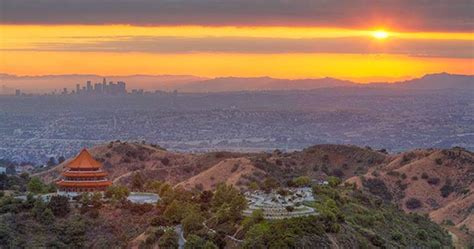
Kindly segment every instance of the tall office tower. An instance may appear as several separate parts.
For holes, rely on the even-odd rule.
[[[90,93],[91,93],[93,89],[91,81],[87,81],[87,92]]]
[[[108,89],[106,81],[106,78],[103,78],[102,87],[102,93],[106,94],[107,92],[108,94]]]
[[[110,94],[115,94],[116,92],[116,87],[114,83],[112,82],[114,81],[110,81],[108,85],[108,87],[107,85],[109,91],[107,92]]]
[[[117,89],[119,94],[125,94],[127,93],[126,88],[126,83],[122,81],[118,81],[117,84]]]
[[[102,84],[100,83],[95,83],[94,86],[94,92],[98,94],[101,94],[102,92]]]
[[[21,94],[21,90],[20,89],[16,89],[15,91],[15,95],[18,96],[22,95]]]
[[[79,94],[81,90],[80,85],[81,84],[76,84],[76,94]]]
[[[66,94],[64,95],[68,94],[68,89],[67,88],[63,88],[63,90],[62,94]]]

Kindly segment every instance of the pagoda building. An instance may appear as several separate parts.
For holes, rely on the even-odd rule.
[[[66,164],[66,170],[62,172],[62,179],[56,182],[59,193],[71,194],[85,192],[92,192],[105,191],[107,187],[113,183],[106,178],[107,173],[100,168],[102,168],[102,164],[94,159],[86,149],[83,149],[73,160]]]

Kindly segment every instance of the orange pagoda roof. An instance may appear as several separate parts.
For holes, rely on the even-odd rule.
[[[68,177],[106,177],[107,175],[107,173],[102,171],[93,172],[75,171],[66,171],[62,173],[63,176]]]
[[[77,169],[82,169],[99,168],[102,166],[100,162],[96,161],[87,150],[87,149],[84,148],[79,154],[79,155],[66,165],[70,168]]]

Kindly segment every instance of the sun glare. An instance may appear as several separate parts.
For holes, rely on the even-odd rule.
[[[372,33],[372,36],[377,39],[385,39],[389,37],[389,33],[383,30],[377,30]]]

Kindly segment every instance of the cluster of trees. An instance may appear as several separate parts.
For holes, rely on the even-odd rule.
[[[451,243],[449,235],[445,231],[425,217],[414,214],[408,215],[393,205],[383,199],[367,195],[362,190],[357,190],[353,184],[341,184],[341,180],[335,177],[328,178],[329,185],[313,185],[313,192],[317,198],[311,205],[318,210],[319,215],[281,220],[264,220],[262,211],[257,210],[251,216],[244,219],[241,223],[241,233],[244,237],[243,248],[328,248],[333,243],[331,240],[337,240],[340,246],[350,248],[354,247],[369,248],[373,247],[384,248],[410,247],[423,248],[438,248],[449,247]],[[330,239],[327,234],[332,234]]]
[[[36,177],[32,177],[29,181],[27,185],[27,187],[28,191],[34,194],[42,194],[56,192],[56,187],[53,183],[49,184],[45,184],[40,178]]]
[[[276,190],[277,190],[282,187],[284,187],[278,180],[272,177],[266,177],[262,182],[258,182],[254,181],[250,183],[249,184],[248,186],[249,190],[262,190],[266,192],[270,192]],[[301,176],[287,181],[286,184],[287,187],[309,187],[312,185],[312,181],[310,177],[306,176]]]
[[[30,193],[25,200],[16,199],[11,196],[3,196],[0,200],[0,244],[10,248],[15,248],[34,247],[30,229],[38,229],[38,224],[45,228],[38,231],[53,231],[58,235],[46,241],[42,241],[46,244],[36,245],[39,247],[52,247],[65,248],[67,247],[78,248],[77,241],[79,237],[84,238],[85,228],[82,234],[70,231],[78,229],[78,227],[70,223],[70,219],[66,218],[71,211],[68,198],[60,196],[52,196],[49,202],[40,197],[35,197]]]
[[[361,247],[394,247],[398,246],[427,248],[449,246],[450,242],[449,236],[437,226],[425,218],[417,215],[406,215],[395,207],[381,200],[367,195],[348,184],[342,185],[341,180],[336,177],[328,177],[329,184],[312,186],[316,199],[311,205],[318,210],[319,215],[281,220],[265,220],[262,210],[257,210],[249,217],[243,217],[242,212],[247,206],[247,202],[242,193],[232,186],[219,184],[214,191],[185,190],[181,188],[173,188],[169,184],[158,181],[145,181],[136,173],[131,188],[159,194],[161,199],[156,205],[146,204],[133,204],[125,200],[131,191],[127,187],[115,185],[109,187],[105,193],[83,194],[78,200],[77,209],[73,209],[66,197],[54,196],[48,201],[29,195],[24,202],[7,195],[0,198],[0,244],[12,247],[26,247],[29,226],[39,231],[47,231],[54,236],[38,247],[78,248],[86,246],[86,223],[94,221],[100,223],[105,216],[99,216],[99,210],[107,203],[118,209],[127,210],[135,215],[152,215],[141,248],[153,248],[156,244],[163,248],[177,248],[180,235],[178,227],[182,228],[183,234],[187,241],[185,248],[221,248],[226,246],[226,237],[233,236],[244,241],[240,244],[245,248],[317,248],[328,247],[332,243],[327,234],[334,234],[333,238],[346,247],[357,245]],[[49,187],[36,178],[28,178],[26,188],[32,193],[42,193]],[[272,178],[267,178],[257,185],[258,189],[284,191],[279,182]],[[302,176],[292,179],[288,185],[302,187],[312,185],[309,177]],[[377,182],[366,182],[365,188],[379,186]]]
[[[152,228],[142,246],[146,247],[157,243],[164,248],[174,248],[177,238],[174,231],[162,228],[181,225],[187,240],[186,248],[217,248],[225,245],[225,236],[232,234],[237,230],[242,219],[242,212],[246,207],[247,202],[245,198],[238,190],[231,186],[219,184],[215,192],[207,191],[187,191],[181,188],[174,189],[165,183],[155,181],[144,184],[144,189],[160,194],[161,200],[157,205],[158,215],[151,220]]]
[[[30,180],[30,176],[26,173],[22,173],[21,175],[11,175],[3,174],[4,173],[0,174],[0,190],[11,190],[21,192],[25,192],[27,189],[27,185]]]
[[[14,175],[0,174],[0,190],[2,191],[6,190],[10,190],[22,193],[27,191],[34,194],[42,194],[56,192],[56,187],[53,183],[49,184],[45,184],[40,178],[36,177],[30,177],[28,173],[23,173],[19,175]]]

